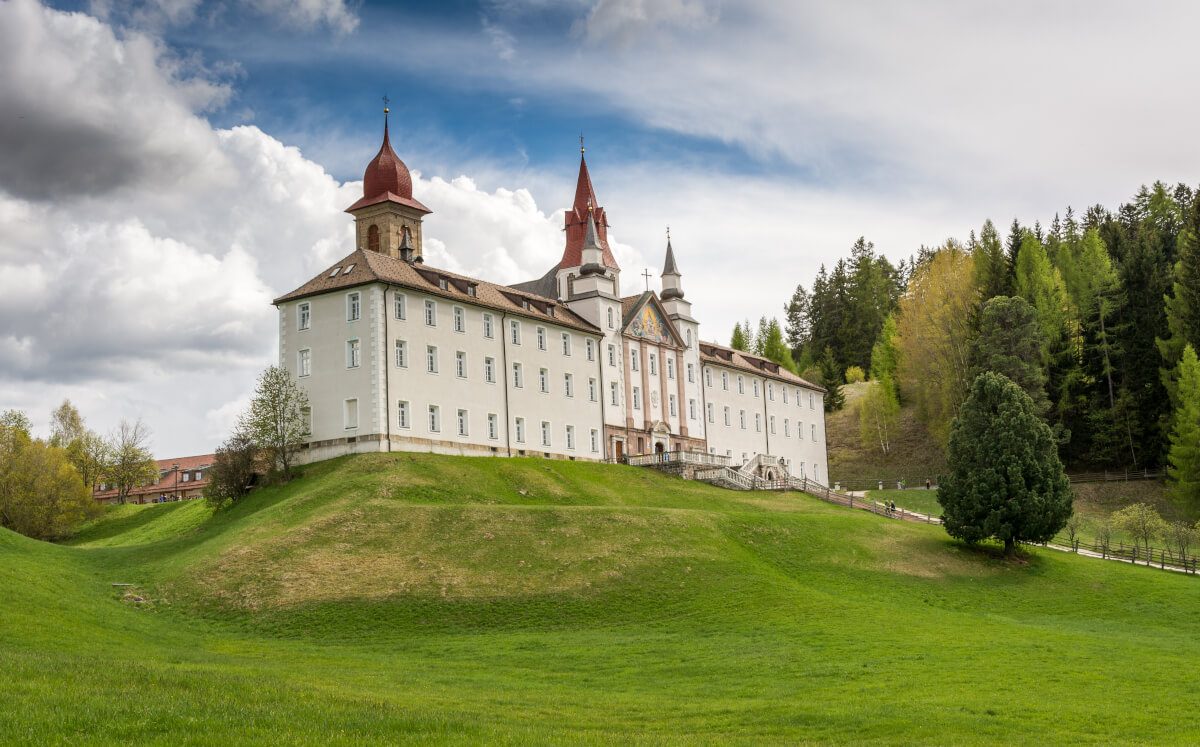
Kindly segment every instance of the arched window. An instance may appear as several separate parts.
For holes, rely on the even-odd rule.
[[[567,276],[567,295],[568,297],[572,296],[574,292],[573,288],[575,279],[575,275],[572,273]]]
[[[614,328],[614,320],[613,309],[610,307],[607,311],[607,325],[610,329]]]
[[[379,230],[377,225],[373,224],[368,228],[368,249],[377,252],[379,251]]]

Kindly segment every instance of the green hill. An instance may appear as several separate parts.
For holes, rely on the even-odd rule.
[[[1186,676],[1200,658],[1199,586],[1195,578],[1038,550],[1013,563],[953,543],[936,527],[895,522],[794,494],[736,493],[628,467],[523,459],[478,459],[400,454],[337,459],[308,467],[305,476],[286,486],[261,490],[236,507],[211,517],[200,502],[119,510],[90,526],[70,547],[37,543],[0,530],[0,688],[6,705],[0,742],[318,743],[417,742],[561,743],[778,741],[910,743],[1187,742],[1200,730]]]
[[[866,392],[869,382],[861,382],[843,386],[846,402],[844,409],[826,415],[826,433],[830,460],[829,471],[832,480],[848,484],[855,489],[861,489],[878,480],[885,480],[885,488],[894,488],[896,480],[904,478],[909,486],[922,485],[927,477],[936,479],[937,474],[945,472],[945,455],[925,426],[916,416],[916,407],[911,403],[902,403],[896,431],[890,440],[890,450],[886,456],[878,446],[867,447],[861,444],[858,405]]]

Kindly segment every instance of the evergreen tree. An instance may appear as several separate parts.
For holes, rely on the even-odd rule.
[[[1068,479],[1063,471],[1049,427],[1035,414],[1033,402],[1021,388],[1002,375],[989,372],[976,377],[968,397],[953,425],[948,448],[949,475],[940,480],[939,501],[943,508],[943,524],[950,535],[971,544],[990,537],[1004,542],[1006,553],[1013,554],[1017,541],[1047,541],[1063,528],[1072,513],[1072,498]]]
[[[893,391],[893,395],[898,398],[899,393],[897,383],[900,350],[897,343],[898,329],[895,314],[889,314],[872,349],[870,368],[870,377],[875,380],[887,380]]]
[[[745,332],[740,323],[735,323],[730,342],[730,347],[736,350],[744,351],[748,350]]]
[[[1161,371],[1161,379],[1177,406],[1175,376],[1183,348],[1188,344],[1200,348],[1200,199],[1190,205],[1187,222],[1179,237],[1179,253],[1173,272],[1173,293],[1165,298],[1166,308],[1166,319],[1169,336],[1165,339],[1158,339],[1157,344],[1165,364]]]
[[[1193,347],[1190,343],[1185,346],[1178,368],[1178,405],[1174,414],[1168,454],[1170,493],[1177,505],[1193,514],[1200,510],[1200,365]]]
[[[991,220],[986,220],[981,230],[977,245],[973,252],[975,283],[979,289],[981,302],[985,303],[990,299],[997,296],[1008,296],[1012,290],[1007,261],[1002,243],[994,225]]]
[[[1010,288],[1015,279],[1015,271],[1020,248],[1023,241],[1024,231],[1016,218],[1014,218],[1010,227],[1010,231],[1005,244],[1006,258],[1006,262],[1008,267]]]
[[[845,398],[842,389],[842,369],[835,356],[831,347],[827,346],[820,361],[820,369],[822,381],[822,385],[827,391],[824,402],[826,412],[832,412],[841,410],[845,403]]]
[[[1049,409],[1049,403],[1045,390],[1045,374],[1040,361],[1043,346],[1036,310],[1021,297],[997,296],[988,301],[981,312],[979,334],[971,343],[971,367],[967,376],[972,380],[987,371],[1001,374],[1022,388],[1033,402],[1035,414],[1044,419]]]
[[[809,338],[810,330],[810,297],[802,284],[797,286],[789,302],[784,308],[785,313],[786,339],[794,361],[800,361]]]
[[[798,371],[792,358],[790,350],[785,342],[782,330],[777,320],[773,318],[768,322],[766,331],[762,337],[764,341],[761,356],[778,363],[786,369],[794,373]]]

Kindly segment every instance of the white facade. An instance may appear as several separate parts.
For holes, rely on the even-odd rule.
[[[403,450],[476,455],[539,455],[557,458],[600,460],[653,451],[694,450],[729,456],[736,464],[760,454],[782,458],[793,475],[824,481],[828,475],[822,391],[767,360],[700,341],[700,326],[684,293],[669,240],[661,291],[619,298],[619,269],[608,250],[603,209],[598,207],[583,160],[575,206],[566,216],[567,249],[561,262],[541,279],[506,287],[424,266],[421,256],[421,218],[429,210],[413,199],[406,169],[392,151],[386,138],[364,179],[364,197],[351,207],[363,247],[276,302],[279,315],[279,361],[308,393],[311,438],[301,459],[314,460],[354,452]],[[385,191],[369,196],[367,184]]]

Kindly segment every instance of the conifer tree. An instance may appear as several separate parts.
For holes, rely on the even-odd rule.
[[[832,412],[841,410],[845,403],[845,398],[842,389],[842,369],[835,356],[831,347],[827,346],[820,361],[820,366],[822,385],[827,391],[824,402],[826,412]]]
[[[763,339],[762,356],[776,362],[793,373],[797,373],[797,369],[793,360],[789,349],[784,339],[783,333],[778,321],[772,317],[768,323]]]
[[[988,301],[981,312],[979,334],[971,344],[971,368],[968,375],[971,380],[983,373],[989,371],[1002,374],[1022,388],[1033,402],[1035,414],[1044,419],[1050,407],[1045,388],[1046,377],[1040,359],[1043,345],[1036,310],[1021,297],[997,296]]]
[[[975,249],[973,253],[975,281],[980,293],[981,302],[985,303],[990,299],[997,296],[1008,296],[1011,292],[1011,285],[1006,256],[1000,238],[990,218],[984,223]]]
[[[1173,293],[1165,298],[1166,308],[1166,319],[1169,335],[1166,339],[1158,339],[1157,344],[1165,364],[1161,371],[1163,383],[1172,397],[1172,402],[1178,405],[1175,376],[1183,348],[1188,344],[1200,348],[1200,199],[1190,205],[1187,222],[1179,237],[1179,255],[1173,271]]]
[[[944,511],[942,520],[948,534],[971,544],[990,537],[1004,542],[1006,553],[1012,554],[1018,541],[1048,541],[1065,525],[1072,512],[1072,494],[1048,426],[1035,414],[1032,400],[1020,387],[1000,374],[987,372],[976,378],[951,431],[948,449],[949,475],[940,480],[939,501]]]
[[[1200,511],[1200,362],[1191,344],[1186,344],[1178,368],[1178,405],[1174,414],[1168,455],[1170,492],[1173,499],[1180,507],[1192,513]]]
[[[747,351],[747,345],[745,332],[743,330],[740,322],[736,323],[731,336],[730,347],[736,350]]]

